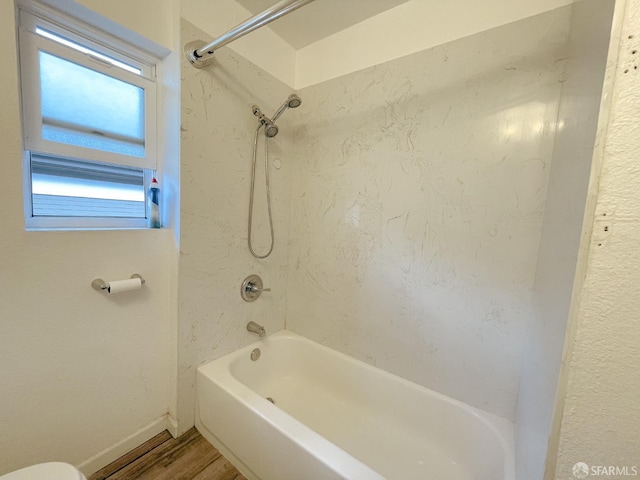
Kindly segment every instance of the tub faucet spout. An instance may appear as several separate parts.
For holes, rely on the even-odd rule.
[[[247,325],[247,330],[250,332],[255,333],[259,335],[259,337],[264,337],[266,334],[264,327],[252,321],[250,321]]]

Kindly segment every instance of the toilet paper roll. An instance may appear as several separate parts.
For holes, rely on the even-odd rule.
[[[128,291],[140,289],[142,286],[142,282],[140,278],[133,278],[131,279],[115,281],[112,281],[107,284],[107,290],[109,295],[120,293]]]

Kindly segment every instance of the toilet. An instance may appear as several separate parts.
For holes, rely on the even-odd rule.
[[[31,466],[12,472],[0,476],[0,480],[86,480],[86,478],[80,471],[70,464],[59,462],[50,462]]]

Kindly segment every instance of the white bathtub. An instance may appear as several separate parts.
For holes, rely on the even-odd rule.
[[[385,479],[466,480],[514,480],[514,472],[511,423],[412,383],[287,331],[282,331],[199,368],[196,382],[197,400],[196,423],[197,429],[251,480],[313,480],[336,479],[371,480]],[[262,353],[258,361],[251,361],[250,354],[257,347]]]

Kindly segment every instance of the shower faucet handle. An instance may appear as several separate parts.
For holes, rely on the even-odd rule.
[[[262,280],[258,275],[250,275],[242,281],[241,290],[241,295],[244,300],[248,302],[252,302],[256,300],[260,296],[262,292],[270,292],[272,288],[264,288]]]
[[[257,293],[262,292],[270,292],[271,290],[271,288],[267,288],[261,287],[258,285],[251,283],[247,285],[249,286],[247,287],[251,289],[251,292]]]

